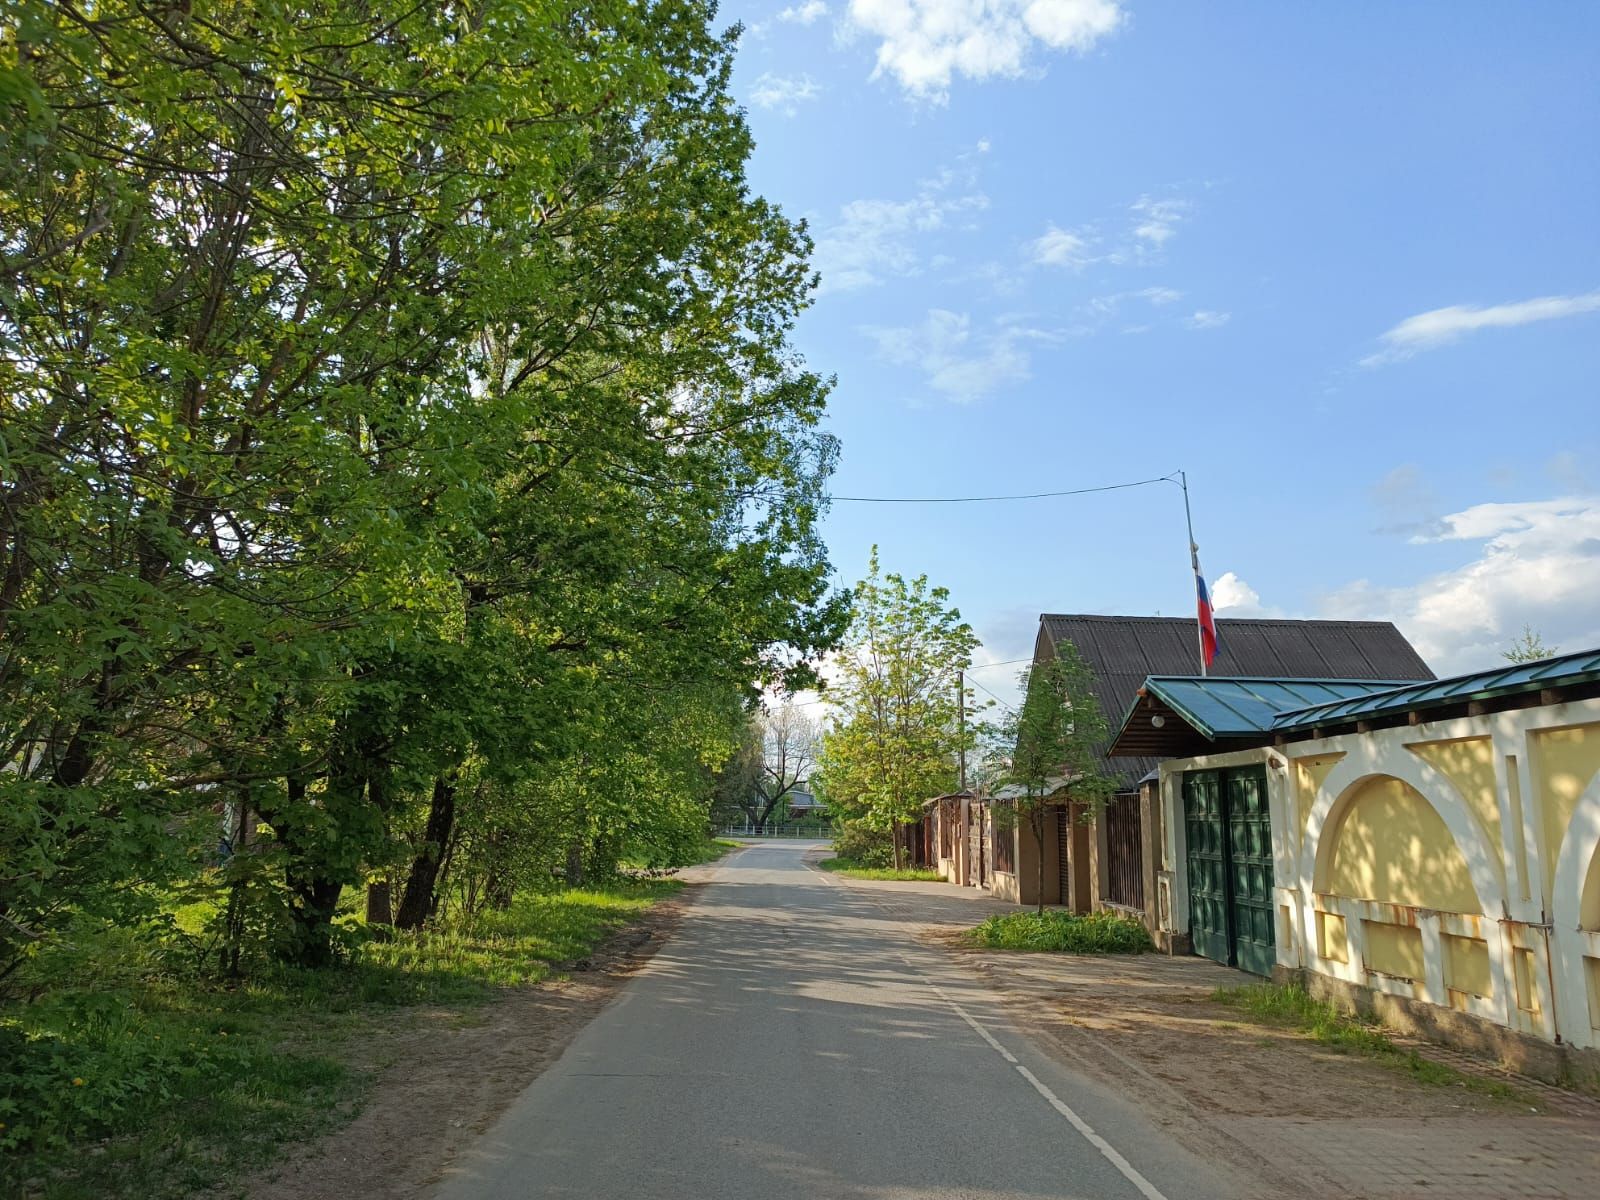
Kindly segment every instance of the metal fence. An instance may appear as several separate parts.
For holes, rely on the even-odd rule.
[[[825,839],[832,836],[832,830],[827,826],[812,822],[802,823],[775,823],[760,827],[749,825],[730,824],[717,829],[718,836],[756,838]]]

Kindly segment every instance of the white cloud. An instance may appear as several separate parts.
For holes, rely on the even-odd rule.
[[[780,110],[787,116],[795,115],[799,104],[813,100],[820,95],[821,88],[808,74],[786,76],[764,73],[755,82],[751,92],[751,102],[759,108]]]
[[[782,22],[791,23],[808,26],[827,14],[829,9],[824,0],[805,0],[807,2],[786,8],[778,13],[777,19]]]
[[[1407,359],[1420,352],[1444,346],[1482,329],[1512,327],[1535,322],[1570,317],[1600,310],[1600,290],[1569,296],[1551,296],[1491,306],[1456,305],[1428,311],[1407,318],[1380,336],[1383,349],[1361,360],[1361,366],[1373,367]]]
[[[1479,543],[1476,558],[1410,586],[1382,587],[1360,579],[1333,593],[1321,606],[1327,616],[1394,620],[1436,672],[1447,675],[1499,665],[1501,653],[1526,623],[1539,632],[1546,643],[1570,651],[1600,646],[1600,611],[1594,600],[1600,593],[1600,496],[1580,496],[1544,501],[1480,504],[1440,518],[1430,530],[1412,536],[1414,544]]]
[[[1088,243],[1083,236],[1051,225],[1043,235],[1030,244],[1032,261],[1040,265],[1063,267],[1078,271],[1091,260]]]
[[[1190,209],[1189,202],[1175,198],[1155,198],[1145,195],[1135,201],[1131,207],[1135,220],[1133,234],[1138,241],[1157,250],[1163,247],[1168,240],[1175,235],[1178,225],[1185,220]]]
[[[970,157],[965,155],[930,179],[922,182],[915,197],[904,200],[861,199],[842,206],[837,220],[817,233],[812,263],[820,274],[822,291],[844,291],[881,284],[886,277],[916,274],[925,264],[917,242],[935,233],[947,233],[968,226],[972,215],[987,208],[988,199],[977,186],[977,174]]]
[[[1190,328],[1196,330],[1203,330],[1219,328],[1227,324],[1231,318],[1231,313],[1208,310],[1197,310],[1189,317],[1185,319],[1185,324]]]
[[[1171,196],[1159,198],[1143,194],[1114,219],[1103,220],[1066,229],[1052,222],[1042,236],[1027,243],[1025,249],[1031,261],[1038,265],[1066,267],[1075,271],[1094,263],[1108,263],[1115,266],[1155,265],[1163,261],[1163,250],[1194,208],[1189,200]]]
[[[1228,571],[1217,578],[1211,589],[1212,608],[1219,614],[1226,610],[1232,610],[1233,616],[1245,616],[1257,613],[1261,610],[1259,594],[1233,571]]]
[[[974,335],[969,315],[941,309],[930,309],[922,325],[898,327],[864,327],[862,331],[876,342],[879,355],[887,362],[919,370],[929,388],[956,403],[969,403],[983,398],[1004,387],[1024,381],[1030,377],[1029,342],[1054,340],[1056,335],[1017,324],[1002,325],[990,332]]]
[[[993,78],[1015,78],[1025,73],[1037,48],[1084,54],[1122,25],[1126,17],[1119,0],[851,0],[848,12],[851,27],[879,39],[874,77],[891,75],[905,91],[918,98],[943,101],[956,74],[979,82]]]

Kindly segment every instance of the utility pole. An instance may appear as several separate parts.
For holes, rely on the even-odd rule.
[[[959,790],[965,792],[967,788],[965,735],[965,705],[964,668],[958,671],[957,687],[958,691],[959,733],[958,751],[959,771]]]
[[[1198,590],[1201,573],[1198,557],[1198,547],[1194,537],[1186,472],[1178,471],[1179,484],[1183,493],[1191,563],[1196,582],[1198,601]],[[1196,626],[1197,647],[1199,655],[1202,676],[1206,676],[1208,672],[1205,655],[1204,636],[1197,615]]]

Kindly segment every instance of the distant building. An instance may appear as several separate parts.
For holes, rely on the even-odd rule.
[[[1140,918],[1159,938],[1161,929],[1157,873],[1161,830],[1154,785],[1158,756],[1102,757],[1102,768],[1119,780],[1119,792],[1096,813],[1072,802],[1066,787],[1044,846],[1038,846],[1026,822],[994,822],[991,801],[977,796],[939,806],[936,812],[948,815],[949,831],[930,830],[946,877],[993,891],[997,895],[1023,904],[1037,903],[1038,855],[1044,855],[1045,901],[1085,912],[1110,907]],[[1220,619],[1218,625],[1220,650],[1211,674],[1289,678],[1335,678],[1397,682],[1434,679],[1433,673],[1392,623],[1381,622]],[[1092,675],[1092,688],[1107,723],[1114,727],[1151,674],[1193,674],[1199,669],[1194,619],[1083,614],[1041,614],[1033,661],[1037,664],[1057,657],[1058,647],[1070,641]]]

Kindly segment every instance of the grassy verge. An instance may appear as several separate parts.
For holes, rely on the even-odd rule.
[[[734,840],[723,838],[709,838],[699,852],[699,856],[695,858],[694,863],[698,864],[716,861],[733,850],[741,848],[743,843]]]
[[[920,868],[908,868],[900,869],[865,866],[854,860],[842,856],[820,860],[817,864],[821,869],[849,878],[869,880],[913,882],[938,882],[942,878],[935,870]]]
[[[1374,1021],[1344,1012],[1294,986],[1264,983],[1216,990],[1212,998],[1239,1010],[1260,1023],[1301,1032],[1336,1053],[1361,1055],[1403,1072],[1422,1084],[1457,1088],[1505,1100],[1521,1101],[1526,1098],[1514,1087],[1503,1082],[1470,1075],[1419,1055],[1416,1051],[1397,1046]]]
[[[216,1186],[270,1159],[282,1144],[321,1132],[353,1115],[372,1076],[353,1065],[351,1049],[362,1036],[390,1025],[407,1006],[430,1005],[462,1012],[493,997],[499,988],[533,982],[592,950],[606,935],[682,885],[654,880],[519,899],[510,909],[430,932],[359,944],[346,964],[318,972],[264,967],[241,981],[214,981],[177,968],[154,942],[124,929],[85,929],[29,966],[28,1001],[0,1009],[0,1194],[67,1200],[107,1197],[170,1198]]]
[[[1059,910],[1048,910],[1042,914],[1032,911],[992,916],[970,931],[971,940],[990,949],[1063,952],[1077,954],[1118,954],[1141,953],[1153,949],[1150,937],[1144,926],[1128,917],[1107,911],[1079,915]]]

